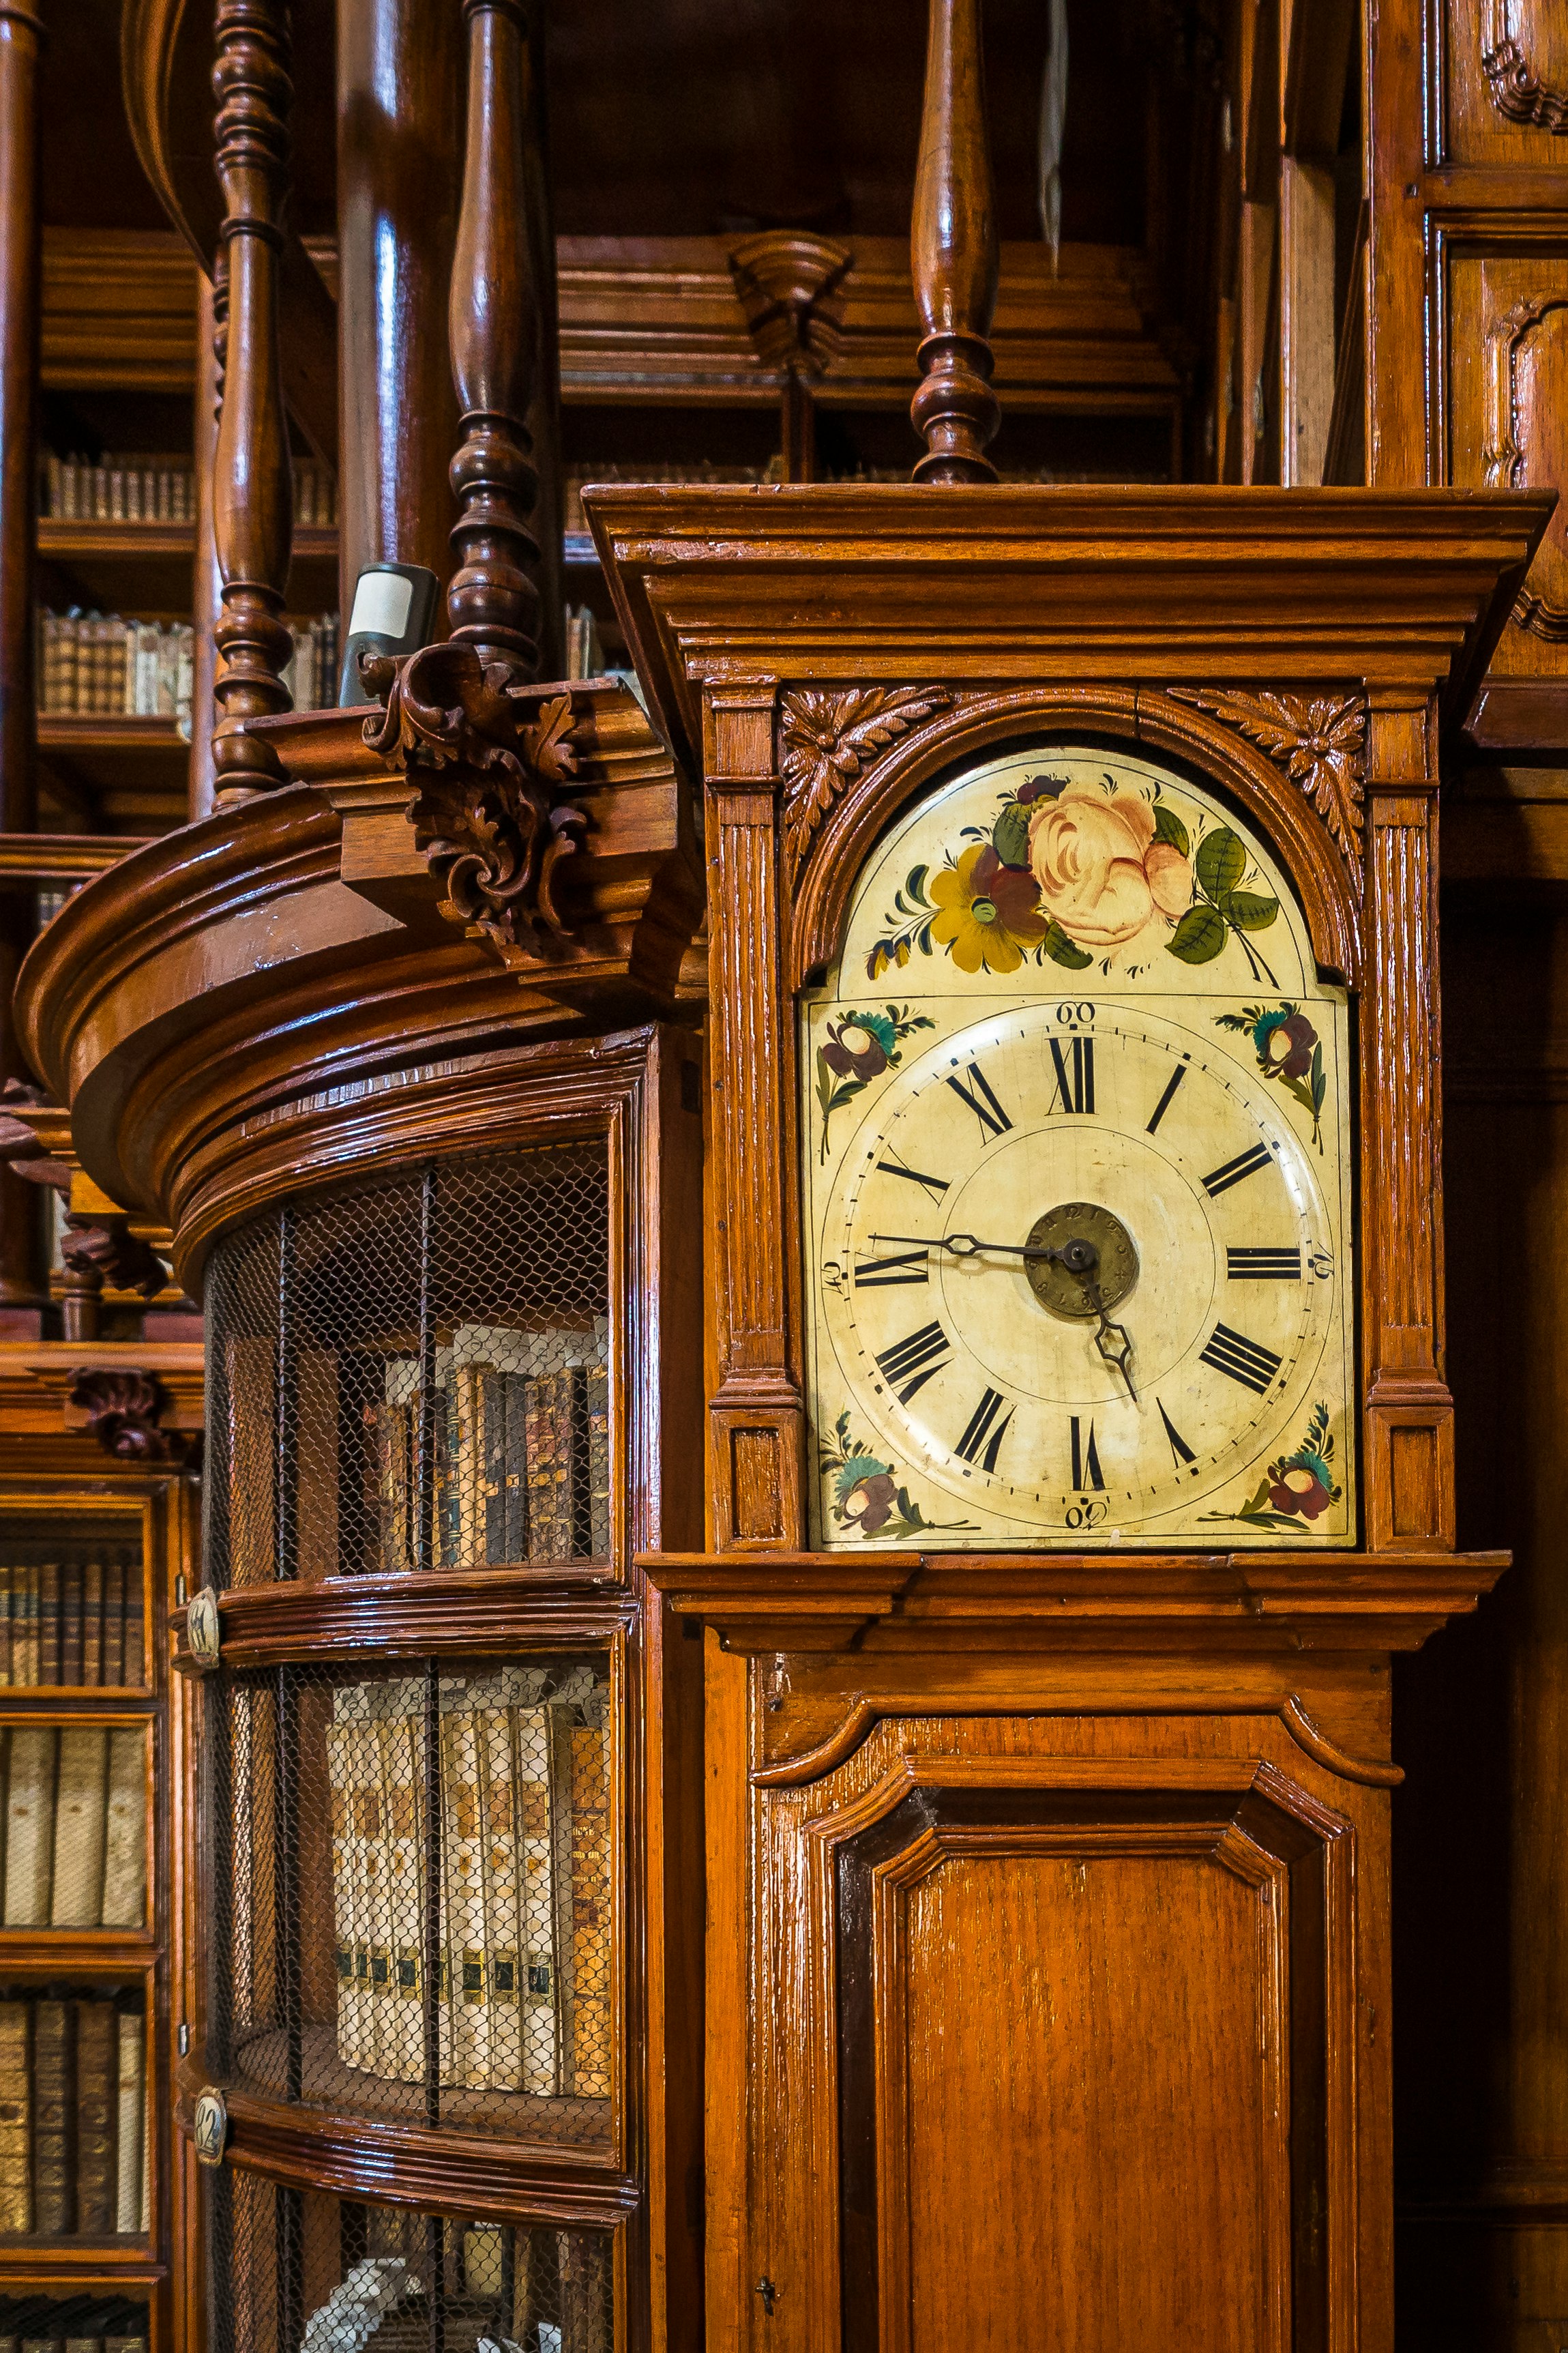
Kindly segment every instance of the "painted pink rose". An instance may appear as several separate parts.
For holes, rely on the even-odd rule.
[[[1068,786],[1058,798],[1038,805],[1029,825],[1029,860],[1045,913],[1055,917],[1070,938],[1083,948],[1110,948],[1136,937],[1156,912],[1173,921],[1191,901],[1192,886],[1189,861],[1173,844],[1155,839],[1152,809],[1138,792],[1119,786],[1112,792]]]

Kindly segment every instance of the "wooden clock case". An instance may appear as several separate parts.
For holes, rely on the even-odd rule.
[[[1439,734],[1464,717],[1551,501],[1481,495],[812,487],[743,492],[599,490],[585,503],[657,723],[704,784],[711,932],[708,1174],[709,1550],[644,1563],[668,1611],[707,1630],[709,2342],[794,2353],[930,2345],[1384,2349],[1391,2341],[1388,1903],[1389,1658],[1475,1603],[1506,1562],[1454,1551],[1452,1409],[1444,1374],[1436,956]],[[1271,843],[1299,893],[1321,965],[1351,988],[1359,1029],[1361,1545],[1337,1553],[805,1551],[811,1436],[803,1420],[795,992],[834,956],[854,875],[889,821],[954,765],[1005,746],[1088,736],[1173,756],[1221,790]]]

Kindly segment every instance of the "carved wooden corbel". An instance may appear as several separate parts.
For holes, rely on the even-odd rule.
[[[73,1173],[71,1161],[59,1155],[58,1145],[61,1135],[68,1142],[68,1114],[39,1090],[11,1077],[0,1091],[0,1157],[18,1177],[68,1194]]]
[[[892,688],[875,686],[844,691],[797,690],[785,692],[781,701],[779,768],[784,788],[782,825],[786,878],[793,884],[825,816],[872,755],[953,702],[953,693],[946,688]]]
[[[473,644],[448,639],[403,659],[374,658],[362,664],[366,685],[386,702],[363,723],[366,744],[405,773],[417,790],[406,812],[431,872],[445,887],[439,913],[454,923],[477,926],[500,947],[538,949],[570,934],[556,900],[557,869],[575,849],[587,823],[584,813],[563,796],[566,782],[575,772],[570,694],[563,691],[525,720],[529,703],[506,692],[507,668],[483,664]]]
[[[1263,749],[1313,804],[1340,850],[1359,897],[1363,888],[1363,836],[1368,705],[1360,692],[1313,695],[1271,691],[1214,690],[1172,687],[1165,691],[1174,699],[1210,713]]]
[[[735,247],[728,256],[731,273],[757,353],[766,366],[783,372],[794,370],[814,376],[820,375],[838,346],[842,308],[842,283],[854,260],[848,247],[805,232],[775,230],[761,233]]]
[[[71,1378],[69,1404],[86,1415],[86,1428],[107,1453],[119,1460],[184,1464],[192,1458],[196,1434],[161,1428],[161,1419],[171,1402],[156,1375],[135,1368],[95,1367],[79,1370]]]

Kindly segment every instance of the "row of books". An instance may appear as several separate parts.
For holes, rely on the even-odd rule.
[[[572,1671],[546,1694],[544,1671],[507,1666],[484,1676],[442,1679],[439,1705],[441,1920],[437,2067],[442,2084],[601,2100],[610,2095],[609,1793],[605,1684],[586,1666]],[[391,2081],[421,2082],[427,2073],[425,2031],[427,1788],[422,1682],[401,1680],[338,1687],[328,1736],[338,1981],[337,2049],[346,2065]]]
[[[165,716],[188,723],[193,688],[194,633],[192,625],[83,611],[74,607],[64,613],[39,611],[37,648],[38,711],[47,716]],[[296,711],[334,707],[338,699],[339,616],[328,613],[288,621],[293,649],[282,674]]]
[[[141,1927],[145,1919],[147,1732],[142,1725],[15,1724],[0,1730],[4,1791],[3,1926],[59,1928]]]
[[[90,2292],[67,2297],[35,2295],[0,2297],[0,2353],[147,2353],[148,2324],[146,2306],[123,2297]]]
[[[79,454],[63,457],[47,452],[41,468],[40,501],[42,514],[56,520],[184,524],[194,522],[196,510],[194,466],[189,459],[161,453],[121,453],[95,461]],[[336,479],[331,470],[313,460],[293,461],[294,522],[302,525],[334,525],[337,521]]]
[[[568,602],[565,607],[564,625],[565,676],[570,681],[588,680],[602,675],[606,668],[595,616],[587,605],[576,609]]]
[[[0,1563],[0,1683],[16,1686],[46,1685],[139,1687],[144,1676],[142,1568],[138,1556],[123,1554],[91,1559],[39,1560],[28,1546],[21,1556]]]
[[[434,1412],[436,1567],[450,1567],[607,1557],[611,1546],[608,1372],[604,1363],[574,1361],[552,1373],[526,1374],[476,1362],[452,1363]],[[363,1419],[374,1443],[367,1454],[367,1472],[374,1472],[383,1567],[398,1572],[414,1567],[419,1417],[417,1393],[366,1405]]]
[[[307,619],[288,621],[294,649],[282,675],[296,712],[336,708],[339,700],[340,621],[337,613],[324,613]]]
[[[163,623],[72,608],[64,614],[44,609],[38,614],[37,708],[45,715],[91,716],[123,715],[181,717],[189,713],[193,685],[194,628],[186,622]]]
[[[145,2233],[149,2230],[144,2019],[122,1996],[84,1994],[67,1999],[51,1995],[0,2000],[0,2232],[50,2239]]]

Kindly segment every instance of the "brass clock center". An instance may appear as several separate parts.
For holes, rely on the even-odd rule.
[[[1039,1303],[1055,1315],[1086,1321],[1115,1308],[1133,1289],[1139,1274],[1139,1259],[1131,1236],[1119,1217],[1097,1203],[1071,1202],[1057,1205],[1038,1218],[1029,1230],[1025,1247],[1027,1253],[1056,1251],[1058,1257],[1026,1256],[1025,1268],[1029,1284]],[[1073,1244],[1087,1245],[1094,1256],[1074,1251]],[[1086,1258],[1081,1269],[1074,1263],[1077,1254]]]

